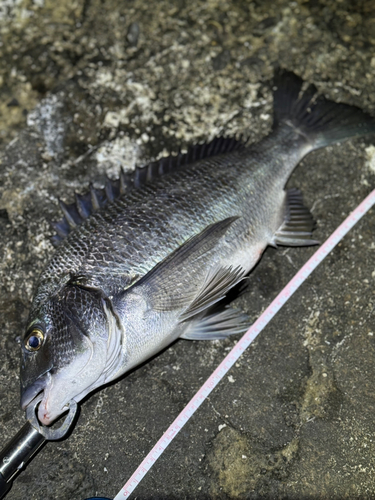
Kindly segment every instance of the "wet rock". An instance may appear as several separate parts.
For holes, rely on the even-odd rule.
[[[225,68],[229,63],[231,59],[231,55],[229,50],[224,50],[219,54],[212,60],[212,64],[213,68],[215,71],[219,71]]]
[[[139,23],[134,22],[132,23],[131,23],[128,29],[127,36],[127,40],[132,47],[136,47],[138,43],[140,32],[140,28],[138,24]]]
[[[8,102],[7,107],[18,107],[19,105],[19,101],[15,98],[12,99],[12,100]]]

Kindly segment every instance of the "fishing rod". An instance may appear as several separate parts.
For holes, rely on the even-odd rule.
[[[73,400],[69,402],[68,413],[62,425],[58,428],[51,428],[43,426],[39,423],[36,414],[37,407],[42,399],[42,395],[40,395],[26,408],[26,422],[23,426],[11,440],[7,444],[0,453],[0,500],[7,494],[11,487],[14,479],[29,461],[41,448],[47,441],[58,440],[63,438],[68,432],[72,425],[76,415],[78,407],[77,403]]]

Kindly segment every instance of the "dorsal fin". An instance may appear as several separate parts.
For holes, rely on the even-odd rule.
[[[66,204],[59,200],[60,206],[64,216],[62,219],[51,224],[57,234],[52,237],[52,242],[56,247],[67,236],[72,229],[81,223],[95,211],[123,195],[128,190],[134,188],[139,188],[157,178],[202,159],[234,151],[244,147],[244,143],[240,140],[233,138],[217,137],[210,142],[197,145],[190,147],[186,153],[181,153],[162,158],[143,167],[136,167],[135,171],[131,173],[127,173],[122,170],[119,179],[112,180],[107,177],[105,187],[101,188],[95,188],[90,184],[90,191],[82,195],[75,194],[75,202],[71,204]]]

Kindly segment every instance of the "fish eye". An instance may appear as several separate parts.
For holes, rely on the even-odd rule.
[[[39,329],[36,328],[31,331],[25,342],[25,346],[28,351],[34,352],[38,350],[39,350],[43,343],[44,337],[44,333]]]

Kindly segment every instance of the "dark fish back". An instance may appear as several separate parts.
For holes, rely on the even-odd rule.
[[[70,279],[74,279],[78,276],[85,277],[86,285],[103,290],[105,294],[112,295],[130,286],[194,234],[201,231],[208,225],[231,216],[236,216],[248,197],[249,174],[251,170],[251,159],[246,148],[239,146],[229,153],[225,153],[203,159],[171,172],[167,175],[157,176],[153,181],[129,190],[111,203],[107,203],[70,231],[58,247],[54,256],[41,277],[33,305],[33,311],[50,295],[53,288],[56,292]],[[257,176],[252,181],[254,192],[258,192],[257,183]],[[261,187],[267,183],[259,179]]]

